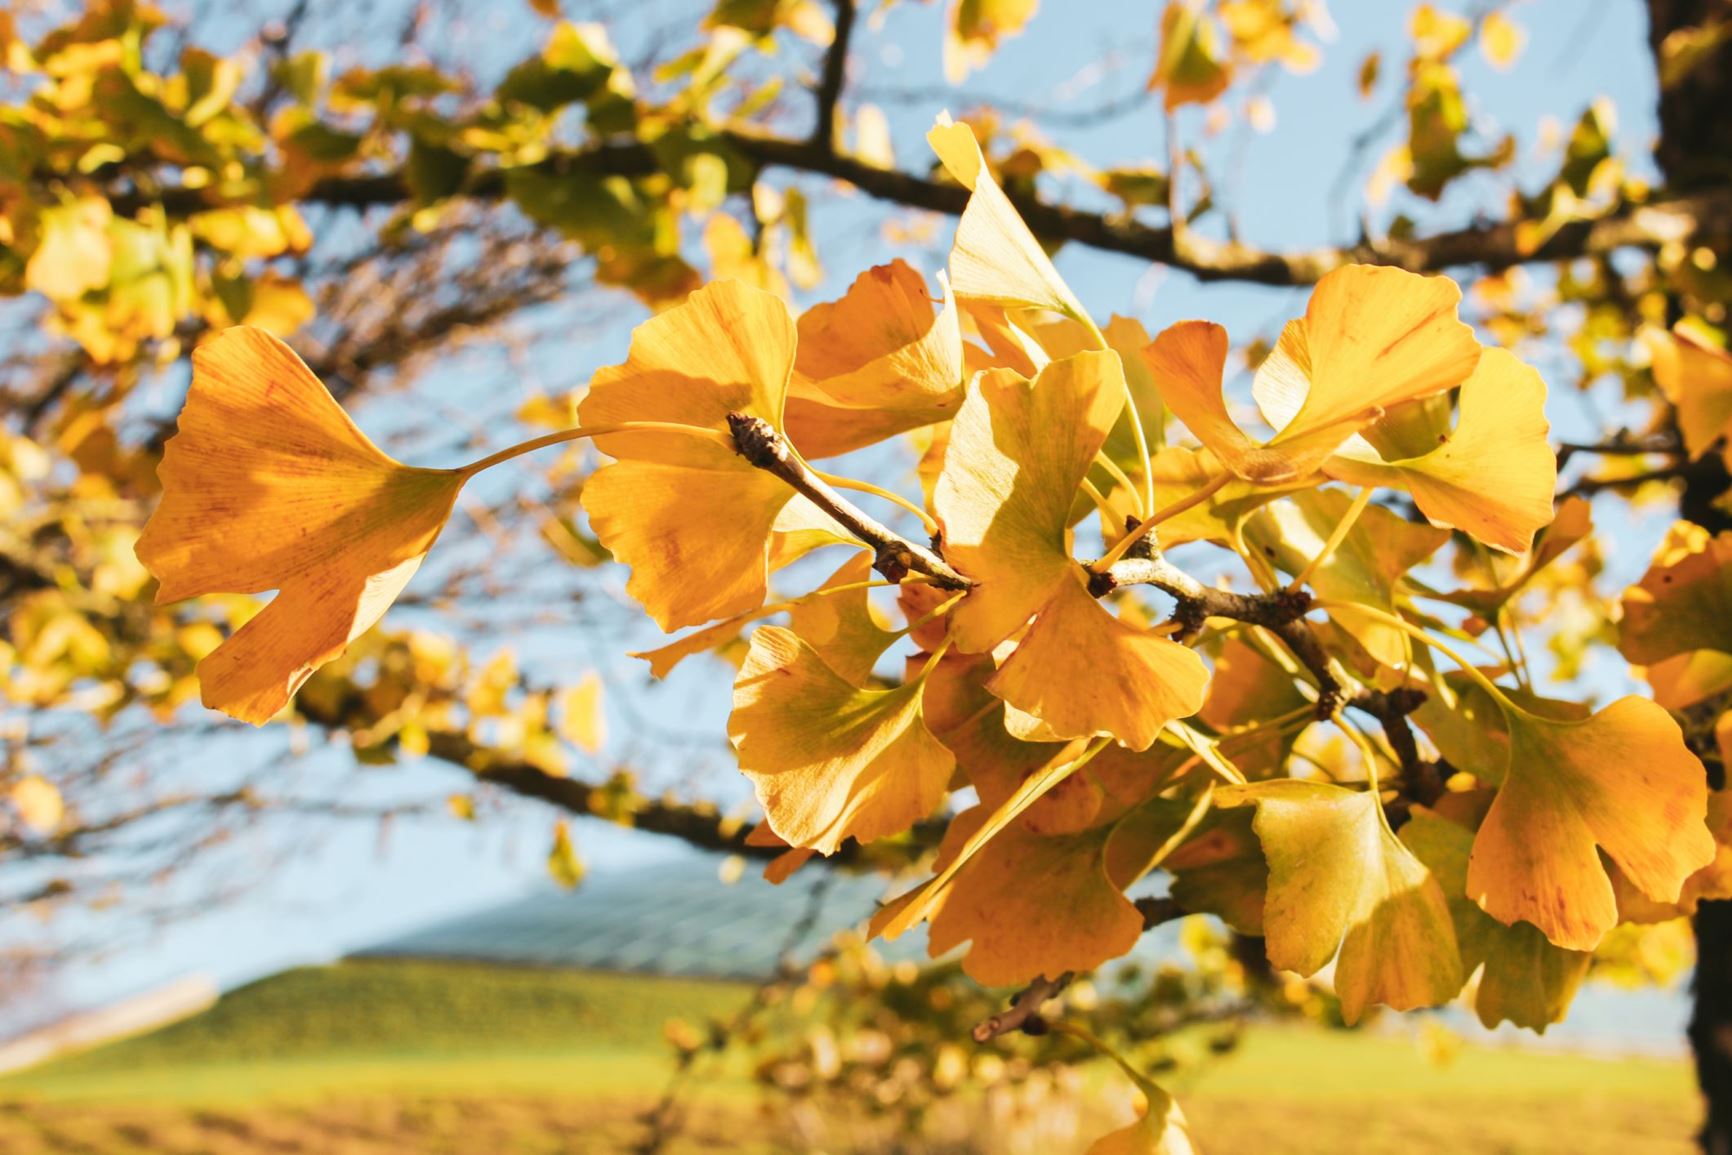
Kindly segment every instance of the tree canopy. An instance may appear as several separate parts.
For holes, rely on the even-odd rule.
[[[1148,1101],[1143,1120],[1093,1150],[1190,1152],[1182,1111],[1113,1041],[1113,1016],[1047,1021],[1042,1005],[1166,920],[1208,914],[1345,1020],[1468,999],[1482,1022],[1543,1030],[1563,1017],[1582,978],[1693,915],[1707,944],[1732,893],[1723,745],[1732,739],[1732,367],[1726,313],[1732,10],[1708,0],[1647,3],[1660,132],[1649,157],[1629,154],[1605,100],[1583,108],[1534,163],[1475,106],[1467,59],[1506,71],[1554,27],[1524,27],[1518,5],[1413,6],[1396,56],[1358,61],[1359,90],[1388,109],[1349,153],[1377,148],[1357,238],[1281,249],[1249,240],[1232,208],[1233,158],[1198,143],[1230,132],[1324,132],[1275,120],[1274,78],[1315,70],[1336,37],[1316,0],[1173,0],[1141,14],[1153,36],[1125,97],[1072,115],[1076,133],[1133,113],[1159,117],[1163,161],[1066,148],[1065,111],[969,101],[963,86],[1009,42],[1063,16],[1027,0],[957,0],[941,9],[943,89],[924,94],[925,141],[897,137],[857,46],[901,5],[723,0],[650,27],[627,10],[568,20],[555,2],[484,17],[457,3],[409,6],[381,48],[344,49],[345,25],[316,2],[242,16],[101,0],[74,13],[0,12],[0,288],[7,328],[0,461],[5,902],[76,905],[217,850],[236,828],[297,804],[269,776],[283,745],[237,733],[221,716],[348,748],[358,765],[437,759],[474,778],[448,805],[463,819],[502,793],[765,861],[770,880],[827,866],[902,870],[869,931],[892,939],[920,924],[975,983],[1023,991],[977,1038],[1045,1028],[1114,1056]],[[658,681],[710,654],[732,675],[731,714],[713,731],[751,792],[713,776],[662,790],[605,734],[601,666],[550,680],[497,645],[558,622],[619,653],[646,620],[670,636],[635,653]],[[1074,289],[1058,264],[1086,248],[1211,281],[1298,289],[1267,333],[1228,333],[1199,289],[1171,325]],[[862,194],[890,208],[873,250],[826,292],[825,201]],[[513,388],[514,371],[633,322],[623,360],[554,389]],[[1608,589],[1608,562],[1632,518],[1674,523],[1638,582]],[[260,764],[216,784],[179,764],[207,741],[262,752]],[[1732,1133],[1731,1058],[1705,1046],[1710,1135]],[[1705,953],[1701,1023],[1732,1010],[1724,960]],[[570,825],[551,821],[549,869],[569,885],[583,873]],[[466,66],[461,44],[490,18],[512,58]],[[426,379],[445,360],[484,378],[455,403]],[[644,698],[637,743],[678,728],[668,699]],[[1587,435],[1553,434],[1561,403],[1582,404]],[[337,793],[314,810],[377,814]]]

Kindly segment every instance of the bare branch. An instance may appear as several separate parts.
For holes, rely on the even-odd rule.
[[[827,149],[838,148],[836,128],[838,108],[845,83],[848,56],[857,12],[855,0],[834,0],[835,15],[833,40],[825,55],[821,77],[815,93],[817,114],[814,128],[810,138],[812,144]]]
[[[1702,194],[1619,206],[1596,218],[1567,222],[1535,248],[1519,232],[1520,218],[1417,237],[1279,252],[1190,234],[1182,247],[1171,228],[1150,225],[1122,216],[1083,211],[1016,194],[1010,197],[1036,235],[1182,268],[1203,281],[1228,280],[1281,286],[1311,284],[1332,269],[1354,262],[1392,265],[1423,273],[1474,264],[1491,271],[1528,263],[1572,259],[1632,247],[1651,249],[1732,228],[1732,189],[1719,188]],[[776,167],[843,180],[871,197],[907,207],[957,215],[965,206],[970,193],[957,185],[876,166],[839,152],[829,140],[793,139],[737,128],[716,133],[716,147],[738,154],[761,168]],[[647,145],[621,142],[556,154],[536,167],[545,176],[648,176],[661,172],[661,164]],[[305,194],[303,201],[357,208],[398,205],[411,199],[406,181],[399,171],[322,179]],[[117,213],[131,216],[150,204],[177,216],[217,206],[221,202],[211,190],[176,187],[150,195],[118,191],[110,198]],[[474,199],[501,200],[507,191],[503,171],[479,172],[464,194]]]
[[[971,589],[972,581],[955,570],[931,549],[906,539],[868,515],[824,482],[794,451],[784,436],[762,419],[734,412],[727,417],[739,454],[752,465],[784,480],[875,551],[874,568],[890,581],[899,582],[911,571],[925,574],[940,588],[959,590]]]
[[[1020,1030],[1033,1034],[1042,1033],[1045,1026],[1038,1013],[1046,1002],[1058,996],[1071,982],[1074,976],[1071,972],[1065,972],[1054,979],[1038,978],[1025,989],[1014,996],[1010,1008],[979,1023],[972,1029],[971,1034],[976,1043],[983,1044],[1008,1033]]]

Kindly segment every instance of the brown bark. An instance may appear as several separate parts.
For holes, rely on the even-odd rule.
[[[1693,921],[1699,958],[1693,984],[1694,1006],[1688,1033],[1705,1102],[1705,1119],[1698,1139],[1707,1155],[1732,1155],[1732,901],[1703,901]],[[1732,179],[1732,118],[1725,114],[1732,105],[1732,44],[1723,44],[1680,80],[1662,87],[1659,100],[1660,137],[1655,155],[1671,190],[1682,195],[1726,186]],[[1648,0],[1650,48],[1662,77],[1667,38],[1732,16],[1732,0]],[[1714,533],[1732,529],[1732,518],[1714,504],[1732,485],[1718,454],[1711,454],[1688,468],[1679,513]],[[1723,261],[1732,251],[1727,230],[1722,229],[1696,239],[1714,249]],[[1724,767],[1710,768],[1711,786],[1724,788]]]

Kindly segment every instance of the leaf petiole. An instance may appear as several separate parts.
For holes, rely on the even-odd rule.
[[[485,470],[534,451],[554,445],[582,439],[625,433],[670,433],[690,436],[710,441],[732,452],[737,451],[733,438],[720,430],[672,422],[622,422],[613,424],[587,427],[576,427],[544,435],[509,447],[456,470],[457,474],[465,480]]]

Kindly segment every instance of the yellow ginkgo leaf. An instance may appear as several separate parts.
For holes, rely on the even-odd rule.
[[[872,577],[872,556],[858,551],[830,576],[814,595],[799,599],[789,609],[789,628],[836,673],[856,686],[864,684],[882,653],[895,641],[898,635],[883,626],[870,600],[870,592],[865,585]],[[859,587],[838,592],[828,592],[844,586]]]
[[[1468,977],[1483,964],[1484,969],[1474,995],[1475,1009],[1482,1024],[1490,1029],[1505,1021],[1543,1034],[1548,1025],[1561,1021],[1593,957],[1587,952],[1566,950],[1551,944],[1535,926],[1524,922],[1507,926],[1486,914],[1466,895],[1466,877],[1474,835],[1471,829],[1424,807],[1414,807],[1399,837],[1432,873],[1446,895],[1459,946],[1463,975]]]
[[[1705,823],[1708,794],[1705,769],[1685,745],[1678,724],[1653,701],[1628,696],[1580,721],[1546,718],[1519,708],[1507,709],[1508,753],[1505,765],[1464,765],[1460,767],[1500,787],[1476,837],[1467,876],[1467,892],[1487,913],[1507,925],[1523,919],[1536,925],[1556,946],[1591,951],[1619,919],[1613,890],[1599,853],[1611,858],[1640,892],[1659,902],[1676,902],[1688,877],[1715,859],[1715,842]]]
[[[1193,650],[1117,618],[1089,594],[1080,573],[1068,573],[1019,645],[988,685],[1002,699],[1042,720],[1057,737],[1070,738],[1109,734],[1135,751],[1148,748],[1168,722],[1193,714],[1202,706],[1209,680],[1208,668]]]
[[[980,146],[970,125],[953,122],[947,114],[941,114],[926,138],[951,176],[973,193],[958,223],[950,261],[951,282],[956,295],[1008,307],[1047,308],[1081,320],[1087,313],[1060,276],[1045,252],[987,168]]]
[[[968,387],[967,397],[952,427],[943,469],[935,486],[934,501],[947,560],[979,583],[952,613],[955,644],[965,652],[987,651],[1024,626],[1078,569],[1065,545],[1073,496],[1123,405],[1123,379],[1116,354],[1093,351],[1050,363],[1032,381],[1007,368],[981,373]]]
[[[633,568],[627,589],[665,631],[741,613],[762,603],[767,587],[769,542],[778,517],[794,491],[721,445],[705,438],[634,432],[597,436],[595,445],[616,460],[596,471],[583,488],[582,500],[596,535],[617,560]],[[785,304],[774,295],[734,282],[716,282],[692,294],[686,301],[636,328],[626,363],[599,370],[579,408],[581,423],[592,427],[631,422],[675,424],[728,433],[727,415],[741,412],[782,429],[784,403],[795,356],[795,326]]]
[[[1269,960],[1276,967],[1311,976],[1338,955],[1333,981],[1347,1023],[1356,1023],[1367,1007],[1379,1003],[1402,1010],[1442,1004],[1457,995],[1463,983],[1457,945],[1444,893],[1426,868],[1391,832],[1381,815],[1378,794],[1316,782],[1287,779],[1219,790],[1216,798],[1224,804],[1256,803],[1254,824],[1269,868],[1264,924]]]
[[[763,627],[754,634],[750,651],[736,683],[729,732],[743,772],[753,783],[771,828],[790,845],[832,854],[850,835],[864,842],[902,832],[934,810],[946,795],[954,765],[952,755],[928,730],[922,717],[923,680],[916,679],[890,690],[861,690],[837,673],[791,631],[778,627]]]
[[[1678,325],[1670,332],[1648,328],[1641,334],[1650,354],[1655,382],[1676,411],[1676,420],[1690,458],[1699,458],[1718,447],[1728,462],[1732,462],[1732,441],[1725,440],[1732,431],[1732,355],[1703,339],[1686,325]]]
[[[950,418],[962,401],[964,376],[963,349],[958,310],[947,285],[942,305],[936,312],[921,274],[899,259],[861,273],[841,300],[813,307],[798,320],[798,355],[785,411],[789,439],[808,457],[823,457],[848,452],[901,432]]]
[[[275,599],[198,665],[204,704],[258,725],[278,713],[310,675],[378,621],[407,583],[444,526],[464,477],[456,471],[405,467],[382,452],[357,428],[321,383],[287,346],[261,329],[231,328],[195,351],[193,380],[178,426],[158,468],[164,496],[136,545],[139,559],[159,581],[159,604],[205,594],[280,591]]]
[[[1638,584],[1627,589],[1622,600],[1622,618],[1619,628],[1619,650],[1627,660],[1648,666],[1693,651],[1713,651],[1732,655],[1732,532],[1710,538],[1700,533],[1681,540],[1649,569]]]
[[[989,650],[1036,618],[1036,622],[990,684],[994,693],[1048,725],[1052,737],[1071,738],[1110,734],[1134,749],[1146,749],[1169,720],[1196,712],[1207,682],[1207,668],[1193,650],[1120,620],[1087,593],[1084,570],[1070,557],[1066,541],[1073,497],[1123,404],[1123,376],[1116,353],[1084,352],[1049,363],[1032,382],[1011,370],[992,370],[977,376],[955,421],[934,498],[947,558],[978,583],[952,613],[954,642],[964,653]]]
[[[943,51],[943,64],[946,81],[958,85],[970,72],[983,67],[990,61],[1003,38],[1019,35],[1037,10],[1039,0],[951,0]]]
[[[52,834],[60,825],[65,813],[64,801],[57,787],[41,775],[30,774],[20,778],[12,784],[8,792],[11,804],[22,824],[38,835]]]
[[[1323,460],[1315,456],[1325,444],[1332,449],[1377,416],[1401,405],[1441,393],[1462,384],[1476,368],[1481,351],[1470,326],[1459,320],[1460,288],[1447,277],[1418,275],[1393,267],[1349,265],[1326,274],[1315,286],[1304,317],[1287,323],[1275,348],[1256,373],[1252,390],[1263,417],[1279,431],[1269,444],[1301,462]]]
[[[1138,1120],[1129,1126],[1105,1135],[1092,1144],[1084,1155],[1198,1155],[1190,1136],[1188,1123],[1177,1101],[1162,1088],[1130,1065],[1115,1053],[1107,1052],[1142,1094],[1144,1100]]]
[[[1231,82],[1232,73],[1222,54],[1217,27],[1205,15],[1200,0],[1170,0],[1162,15],[1160,45],[1155,69],[1148,83],[1149,90],[1164,90],[1165,109],[1170,112],[1186,104],[1207,104],[1224,92]]]
[[[598,752],[604,743],[606,734],[605,717],[602,706],[602,682],[592,671],[574,685],[562,691],[559,697],[560,708],[559,729],[561,736],[591,754]]]
[[[1342,449],[1323,468],[1331,477],[1357,484],[1409,489],[1420,511],[1435,525],[1458,529],[1491,546],[1514,553],[1526,552],[1537,530],[1552,519],[1557,469],[1545,412],[1546,387],[1538,372],[1504,349],[1487,349],[1460,389],[1458,421],[1453,431],[1439,436],[1440,443],[1423,455],[1386,461],[1367,446],[1363,454]]]

